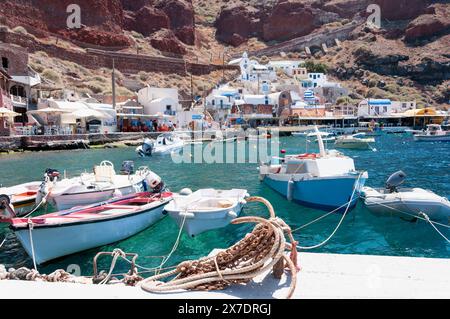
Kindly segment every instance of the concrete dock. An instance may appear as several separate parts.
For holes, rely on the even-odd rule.
[[[319,298],[398,298],[402,299],[421,298],[450,298],[450,259],[356,255],[348,255],[309,253],[300,253],[299,262],[302,268],[298,275],[297,288],[293,298],[300,299]],[[160,294],[147,293],[138,287],[127,287],[120,285],[87,285],[64,283],[56,283],[17,281],[0,281],[0,299],[18,298],[25,299],[33,298],[56,299],[74,298],[103,299],[113,299],[117,298],[126,299],[193,299],[197,298],[220,299],[251,299],[284,298],[288,291],[290,276],[285,276],[279,281],[275,279],[269,274],[258,278],[246,285],[233,286],[223,291],[205,292],[185,291]]]

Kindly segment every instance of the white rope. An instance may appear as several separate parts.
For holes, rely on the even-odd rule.
[[[49,193],[47,193],[42,199],[40,203],[31,211],[21,218],[27,218],[39,209],[41,205],[45,202],[46,202],[46,200],[49,195]]]
[[[1,242],[0,247],[1,249],[2,247],[7,240],[7,236],[5,236],[4,240]]]
[[[438,234],[442,237],[449,243],[450,243],[450,240],[439,231],[436,226],[434,226],[430,219],[428,215],[422,212],[419,213],[424,216],[426,221],[435,229]]]
[[[305,228],[310,225],[315,223],[328,216],[338,211],[342,208],[346,206],[354,200],[356,200],[356,198],[344,204],[330,212],[327,213],[315,219],[310,222],[299,227],[291,231],[293,233],[301,229]],[[359,199],[359,196],[358,197]]]
[[[33,239],[32,234],[33,224],[31,219],[28,219],[28,224],[29,232],[30,242],[32,254],[33,265],[35,270],[38,271],[36,263],[34,247]]]
[[[99,284],[100,285],[106,284],[109,280],[115,267],[118,257],[120,257],[124,258],[124,253],[122,250],[118,249],[114,249],[113,252],[113,258],[110,267],[110,269],[107,275]]]
[[[180,240],[181,236],[184,226],[187,217],[186,213],[183,218],[182,224],[181,224],[179,232],[175,243],[171,251],[167,256],[168,257],[163,258],[163,260],[158,269],[162,269],[162,268],[165,264],[171,257],[178,247]]]
[[[347,204],[346,210],[345,211],[337,226],[327,239],[317,245],[304,247],[300,246],[295,246],[299,249],[304,250],[309,250],[313,249],[318,248],[326,244],[334,235],[340,227],[343,221],[347,214],[354,197],[360,179],[362,175],[362,173],[360,173],[354,185],[354,187],[350,200]]]

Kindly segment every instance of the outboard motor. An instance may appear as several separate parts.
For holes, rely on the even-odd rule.
[[[402,171],[398,171],[390,176],[386,182],[386,189],[389,190],[390,193],[397,192],[397,187],[401,185],[405,180],[406,178],[406,174]]]
[[[15,210],[14,212],[14,207],[12,206],[10,197],[8,195],[0,194],[0,219],[7,219],[16,217]]]
[[[129,175],[134,173],[134,162],[132,161],[124,161],[122,162],[122,166],[120,172],[120,173],[124,175]]]
[[[150,171],[143,182],[143,185],[144,191],[151,191],[155,193],[161,192],[164,188],[164,183],[163,183],[161,178],[156,174]]]
[[[148,156],[152,156],[152,152],[154,145],[153,141],[151,139],[147,138],[145,138],[144,141],[144,143],[136,149],[137,154],[142,157]]]
[[[54,181],[60,176],[60,172],[59,171],[55,169],[47,168],[45,171],[45,176],[48,177],[49,181],[53,182]]]

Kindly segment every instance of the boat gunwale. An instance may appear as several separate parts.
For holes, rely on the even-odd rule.
[[[65,227],[76,226],[85,224],[105,222],[112,221],[129,217],[132,217],[137,215],[146,213],[150,210],[156,209],[164,205],[165,205],[173,199],[170,197],[162,197],[159,201],[159,205],[157,205],[136,211],[114,216],[113,217],[105,215],[104,218],[91,219],[87,220],[81,220],[62,223],[48,224],[39,224],[33,223],[33,229],[37,229],[37,228],[41,229],[59,227]],[[10,223],[9,228],[13,231],[20,231],[25,230],[30,228],[28,223],[25,224],[18,226],[11,224]],[[157,203],[154,201],[150,203]],[[161,201],[162,198],[165,201]]]

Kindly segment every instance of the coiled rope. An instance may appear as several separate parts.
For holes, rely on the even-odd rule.
[[[255,216],[237,218],[233,220],[231,224],[253,223],[257,224],[253,230],[237,243],[229,248],[214,255],[196,260],[185,261],[181,263],[173,270],[150,277],[139,283],[142,289],[148,292],[159,293],[183,289],[196,290],[217,290],[224,289],[232,284],[247,283],[257,276],[262,274],[273,267],[275,276],[277,271],[283,273],[285,262],[291,273],[291,280],[287,298],[291,297],[296,288],[297,274],[296,243],[293,239],[289,226],[276,216],[272,206],[265,198],[255,197],[249,197],[246,202],[260,202],[265,204],[270,214],[270,220]],[[286,243],[285,232],[291,240],[290,246]],[[286,249],[291,249],[290,259],[285,253]],[[169,277],[173,278],[165,283],[159,280]]]

